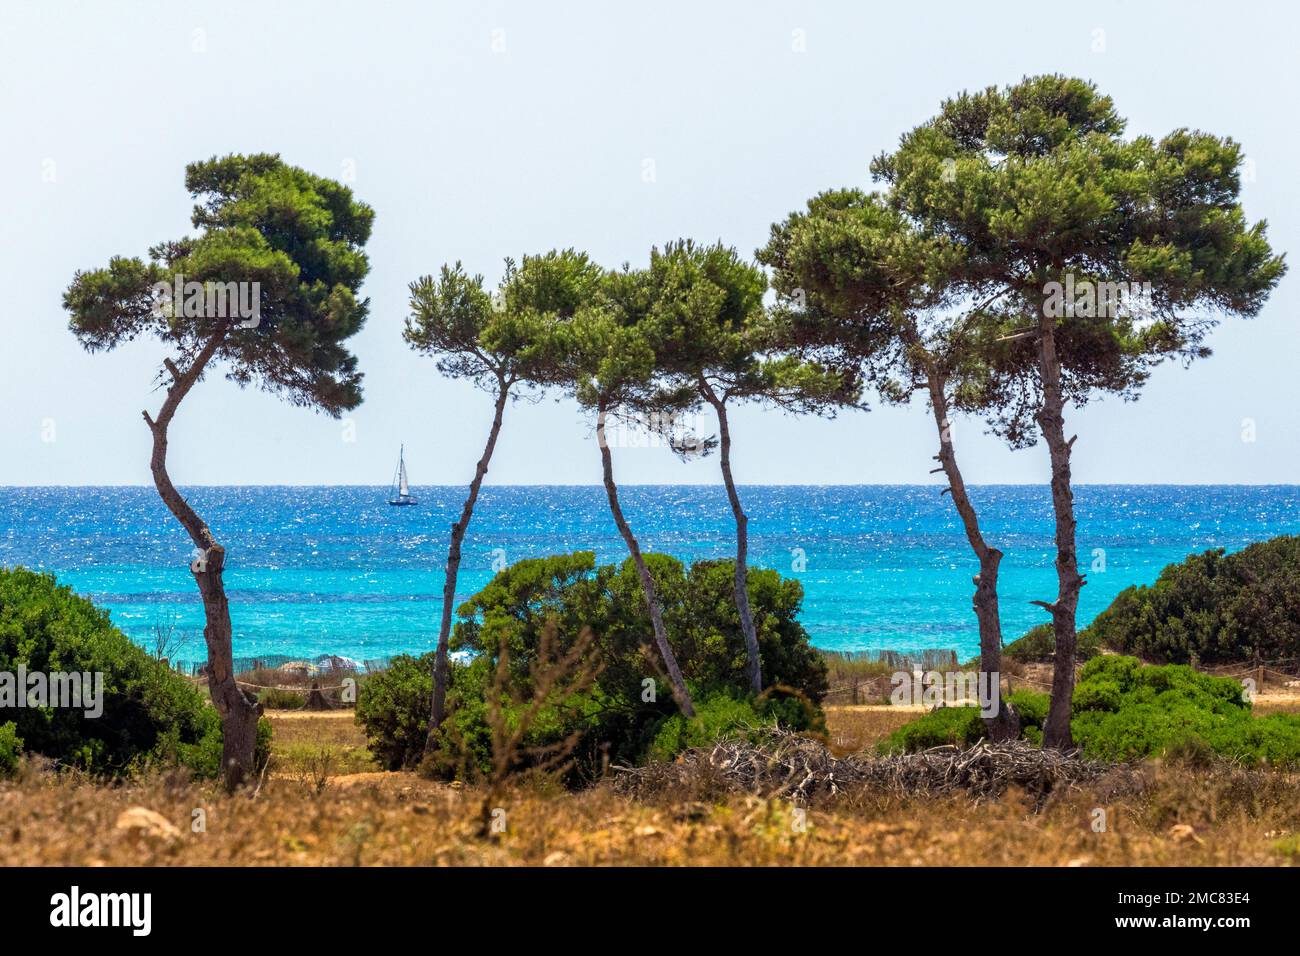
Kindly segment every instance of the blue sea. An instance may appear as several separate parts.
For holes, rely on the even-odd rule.
[[[228,551],[226,581],[231,603],[237,657],[337,654],[362,661],[427,650],[435,644],[448,533],[463,501],[464,487],[414,487],[419,506],[390,508],[385,487],[277,487],[184,488]],[[970,580],[977,569],[951,504],[934,486],[750,486],[741,490],[750,522],[751,562],[799,578],[805,590],[802,620],[816,646],[844,650],[951,648],[968,657],[978,649]],[[151,487],[77,488],[0,488],[0,563],[49,571],[111,612],[114,623],[143,644],[157,625],[196,632],[178,659],[203,660],[202,611],[188,565],[194,549]],[[1236,549],[1278,534],[1300,532],[1300,486],[1084,486],[1076,488],[1080,561],[1089,579],[1080,599],[1080,624],[1086,623],[1128,585],[1152,582],[1163,566],[1210,547]],[[607,563],[626,558],[601,487],[486,487],[464,546],[458,602],[490,580],[494,563],[585,549]],[[1031,601],[1055,596],[1050,495],[1046,486],[985,486],[971,489],[989,541],[1006,552],[1000,582],[1002,618],[1007,641],[1047,618]],[[667,552],[685,560],[731,556],[734,546],[732,519],[722,487],[630,485],[622,490],[625,511],[645,550]]]

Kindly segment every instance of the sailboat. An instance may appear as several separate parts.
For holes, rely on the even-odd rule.
[[[388,503],[393,506],[406,506],[418,504],[418,500],[410,494],[407,472],[404,463],[404,444],[399,452],[399,462],[394,481],[395,496],[389,498]]]

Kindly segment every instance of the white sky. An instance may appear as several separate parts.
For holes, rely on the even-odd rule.
[[[189,231],[184,163],[228,152],[272,151],[321,175],[340,177],[354,163],[356,196],[376,208],[368,327],[352,341],[366,375],[366,402],[352,417],[354,442],[339,423],[211,376],[187,400],[172,430],[172,475],[181,484],[387,484],[402,441],[414,484],[461,484],[470,478],[490,416],[489,401],[466,384],[446,381],[400,341],[409,281],[455,258],[496,281],[503,258],[573,244],[608,265],[644,261],[651,245],[681,236],[729,242],[748,255],[765,241],[769,226],[822,188],[869,184],[867,163],[956,92],[1049,71],[1085,76],[1113,97],[1132,134],[1192,126],[1242,141],[1255,170],[1243,193],[1248,216],[1268,219],[1275,249],[1295,248],[1300,210],[1295,167],[1300,141],[1291,107],[1300,83],[1294,5],[1254,3],[951,3],[946,5],[883,3],[82,3],[6,1],[0,11],[0,289],[0,485],[148,483],[148,434],[139,413],[160,401],[148,386],[163,353],[153,341],[90,357],[67,331],[60,296],[74,273]],[[1161,368],[1136,405],[1107,400],[1072,415],[1077,482],[1295,483],[1300,472],[1295,275],[1285,279],[1257,321],[1226,324],[1210,340],[1217,355],[1189,369]],[[937,440],[923,404],[821,422],[750,410],[734,416],[736,474],[743,483],[925,483]],[[600,481],[589,425],[570,402],[512,406],[488,481],[581,484]],[[970,482],[1044,482],[1048,473],[1045,449],[1010,453],[972,421],[954,430]],[[625,449],[615,460],[623,482],[715,482],[715,458],[684,465],[664,449]],[[1242,442],[1244,418],[1255,420],[1256,441]]]

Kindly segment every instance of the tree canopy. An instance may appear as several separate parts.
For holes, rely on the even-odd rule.
[[[763,305],[768,280],[760,268],[741,259],[735,250],[720,243],[705,246],[683,239],[652,250],[647,276],[649,302],[640,320],[654,349],[658,368],[681,391],[709,389],[721,399],[762,400],[791,411],[832,413],[838,406],[855,404],[858,397],[858,375],[843,366],[828,367],[789,351],[790,342],[783,336],[784,328]]]
[[[604,271],[583,253],[570,249],[525,256],[519,263],[507,259],[503,278],[493,294],[485,289],[482,275],[468,276],[460,262],[443,266],[437,279],[427,275],[410,284],[410,311],[403,337],[416,349],[437,357],[438,371],[451,377],[468,379],[491,392],[497,390],[499,379],[544,381],[550,377],[537,361],[550,354],[545,343],[555,320],[571,318],[592,294]]]
[[[1172,355],[1189,360],[1209,355],[1203,339],[1221,314],[1255,315],[1286,268],[1267,243],[1265,222],[1249,224],[1239,204],[1241,149],[1232,139],[1180,128],[1158,140],[1146,135],[1123,139],[1125,124],[1110,99],[1083,80],[1054,75],[1027,78],[1017,85],[964,94],[944,102],[937,116],[903,136],[899,148],[872,161],[873,176],[887,187],[887,203],[933,241],[945,240],[961,250],[948,271],[953,291],[996,308],[1006,337],[1025,331],[1026,320],[1038,316],[1049,296],[1046,286],[1071,274],[1081,293],[1075,303],[1063,303],[1054,329],[1066,394],[1079,405],[1093,388],[1133,397],[1156,363]],[[1103,283],[1141,283],[1148,296],[1122,298],[1103,316],[1095,298]],[[1032,366],[1033,338],[1023,337],[1006,353],[1004,370]],[[1086,307],[1086,290],[1091,289],[1093,308]]]
[[[300,406],[312,406],[335,415],[360,403],[362,376],[344,342],[363,327],[370,302],[356,296],[370,265],[362,248],[369,238],[374,214],[370,207],[354,200],[348,187],[286,164],[274,153],[209,159],[186,166],[185,187],[197,201],[191,220],[198,234],[160,243],[149,250],[147,259],[115,256],[106,268],[77,272],[63,299],[73,332],[89,351],[109,349],[146,334],[176,347],[184,360],[196,355],[215,338],[219,341],[211,358],[228,362],[228,377],[241,385],[254,384]],[[261,289],[257,324],[238,323],[233,318],[159,303],[155,285],[171,285],[178,275],[187,283],[258,283]]]
[[[806,208],[773,225],[768,244],[757,254],[773,270],[772,283],[781,298],[772,313],[781,335],[803,354],[817,357],[829,367],[847,365],[863,376],[886,402],[906,402],[914,391],[925,390],[930,376],[941,377],[950,409],[985,414],[1014,445],[1027,443],[1033,421],[1033,398],[1027,352],[1015,353],[1005,339],[1006,317],[964,295],[954,278],[962,266],[962,249],[943,235],[928,235],[879,194],[846,188],[826,191],[809,200]]]

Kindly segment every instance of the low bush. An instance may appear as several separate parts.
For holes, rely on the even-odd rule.
[[[1163,568],[1154,584],[1126,588],[1078,636],[1078,659],[1089,660],[1105,649],[1151,662],[1177,664],[1225,664],[1300,658],[1300,536],[1280,536],[1229,554],[1223,549],[1208,550]],[[1053,626],[1047,623],[1034,627],[1004,648],[1004,655],[1019,663],[1051,662],[1054,650]]]
[[[824,737],[826,730],[820,709],[811,706],[803,695],[783,693],[777,688],[754,699],[728,688],[700,696],[694,700],[696,715],[689,719],[679,712],[663,718],[656,724],[646,755],[647,759],[665,761],[688,749],[708,746],[719,740],[732,739],[760,740],[764,728],[781,727],[790,730],[811,731]]]
[[[15,722],[10,721],[0,725],[0,778],[11,776],[16,773],[20,765],[23,742],[17,735]]]
[[[1205,665],[1300,657],[1300,536],[1280,536],[1227,555],[1223,549],[1210,550],[1164,568],[1153,585],[1124,589],[1088,628],[1096,640],[1110,649],[1151,661],[1186,664],[1194,658]]]
[[[752,703],[739,695],[718,692],[698,698],[694,703],[696,714],[691,719],[678,712],[659,720],[647,752],[649,759],[670,760],[681,751],[694,747],[706,746],[718,740],[736,737],[750,738],[762,722]]]
[[[1003,654],[1011,660],[1022,664],[1033,663],[1053,663],[1055,648],[1054,631],[1052,623],[1043,623],[1032,628],[1020,638],[1006,645]],[[1102,647],[1098,633],[1086,628],[1077,633],[1076,660],[1089,660],[1101,652]]]
[[[256,696],[265,709],[278,710],[298,710],[304,708],[308,690],[299,691],[283,689],[279,687],[264,687],[257,690]]]
[[[1228,555],[1222,548],[1191,555],[1181,562],[1166,566],[1152,585],[1128,587],[1078,635],[1078,659],[1091,660],[1103,648],[1151,662],[1178,664],[1220,664],[1300,658],[1300,536],[1281,536]],[[1052,662],[1055,641],[1051,623],[1036,626],[1004,648],[1004,655],[1019,663]]]
[[[1238,682],[1203,674],[1183,665],[1145,666],[1134,657],[1098,656],[1084,666],[1074,693],[1071,727],[1074,740],[1086,758],[1123,761],[1160,755],[1196,764],[1216,755],[1249,764],[1300,765],[1300,714],[1276,714],[1255,718]],[[912,752],[943,744],[970,745],[986,735],[976,707],[940,708],[899,729],[882,745],[885,750]],[[1022,719],[1024,737],[1039,743],[1049,700],[1048,695],[1019,691],[1010,698]]]
[[[660,595],[669,638],[698,709],[695,721],[681,720],[653,644],[641,586],[633,564],[597,566],[592,552],[523,560],[502,571],[460,607],[450,647],[462,659],[451,667],[446,717],[438,752],[455,758],[454,772],[487,772],[492,758],[487,704],[502,647],[508,652],[508,696],[530,700],[532,675],[548,628],[559,653],[573,647],[585,629],[593,638],[584,663],[596,672],[582,692],[568,693],[561,686],[532,719],[522,748],[540,750],[576,735],[572,771],[579,776],[594,774],[611,761],[640,762],[650,754],[666,756],[710,733],[745,723],[767,723],[816,732],[822,727],[820,702],[827,689],[825,664],[796,618],[803,598],[800,584],[767,569],[754,569],[749,576],[750,598],[768,692],[754,700],[746,695],[745,650],[732,591],[733,563],[701,560],[688,568],[669,555],[645,555]],[[422,760],[431,689],[432,656],[396,659],[387,673],[371,677],[359,695],[357,715],[380,762],[389,767],[413,766]],[[504,720],[514,720],[517,708],[503,699]]]
[[[44,755],[95,774],[122,774],[147,764],[181,764],[202,775],[214,775],[220,768],[221,730],[219,717],[202,691],[142,650],[110,623],[109,614],[55,581],[53,576],[15,568],[0,570],[0,672],[15,675],[20,667],[28,673],[74,673],[102,676],[102,715],[88,718],[84,708],[60,707],[0,706],[0,722],[12,723],[26,751]],[[259,729],[265,755],[271,725]]]
[[[979,708],[973,706],[939,707],[898,729],[881,744],[881,752],[915,752],[943,745],[969,746],[984,738],[987,734]],[[1048,695],[1026,690],[1017,690],[1006,697],[1020,717],[1022,735],[1033,742],[1041,742],[1041,728],[1047,712],[1049,701]]]
[[[182,765],[199,777],[209,778],[218,776],[221,769],[223,738],[220,717],[213,706],[205,704],[200,720],[206,728],[198,745],[189,745],[182,738],[180,728],[167,728],[160,731],[154,752],[132,766],[143,766],[147,763],[157,765]],[[263,717],[258,722],[255,745],[254,772],[260,772],[270,759],[273,724],[268,718]]]
[[[380,766],[387,770],[395,770],[416,764],[424,751],[431,703],[434,654],[430,652],[419,657],[400,655],[393,657],[386,669],[370,676],[358,698],[355,713],[355,720],[365,731],[371,752]]]
[[[1075,694],[1071,727],[1075,741],[1087,756],[1115,760],[1172,755],[1187,758],[1207,751],[1249,764],[1294,765],[1300,763],[1300,714],[1275,714],[1255,719],[1239,682],[1203,674],[1183,665],[1145,666],[1133,657],[1109,656],[1094,659],[1083,669]]]

